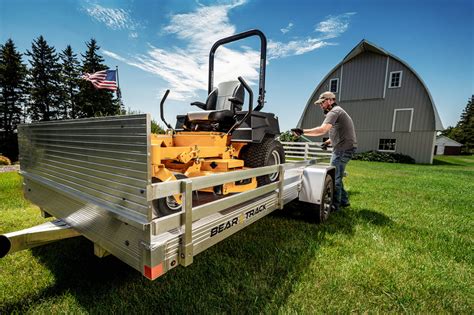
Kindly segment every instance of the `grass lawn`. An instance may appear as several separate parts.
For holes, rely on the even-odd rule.
[[[334,215],[324,225],[314,225],[310,219],[310,210],[296,203],[291,204],[195,257],[193,264],[187,268],[179,267],[152,282],[114,257],[97,258],[93,255],[92,244],[84,238],[76,238],[13,254],[0,260],[0,314],[32,312],[49,313],[191,313],[324,313],[371,312],[474,313],[474,248],[474,157],[438,157],[433,165],[408,165],[355,161],[349,162],[345,184],[351,196],[351,207]],[[42,223],[38,209],[22,198],[20,176],[15,173],[1,173],[0,178],[0,234]]]

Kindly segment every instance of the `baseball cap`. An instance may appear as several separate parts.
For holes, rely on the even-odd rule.
[[[319,99],[313,104],[319,104],[326,100],[327,99],[335,99],[336,97],[334,93],[328,91],[323,93],[319,96]]]

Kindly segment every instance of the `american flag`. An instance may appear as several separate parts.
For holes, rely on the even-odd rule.
[[[91,82],[97,89],[104,89],[113,90],[113,91],[117,90],[116,74],[116,70],[103,70],[90,74],[87,73],[82,76],[83,80],[84,79]]]

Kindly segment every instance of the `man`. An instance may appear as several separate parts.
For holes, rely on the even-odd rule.
[[[346,207],[350,205],[348,195],[344,188],[342,179],[345,172],[345,167],[352,157],[357,147],[357,143],[353,121],[346,111],[336,104],[336,98],[334,93],[328,91],[321,94],[319,98],[314,104],[319,106],[324,111],[325,119],[321,126],[310,129],[302,129],[298,128],[292,129],[293,133],[297,136],[305,135],[312,136],[321,136],[329,132],[329,139],[323,143],[323,147],[332,144],[333,148],[331,163],[335,168],[335,192],[333,204],[334,210],[337,211],[342,207]]]

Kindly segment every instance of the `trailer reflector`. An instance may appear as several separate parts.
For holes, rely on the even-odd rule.
[[[144,266],[144,276],[151,280],[154,280],[163,274],[163,263],[161,263],[157,265],[153,267],[152,267],[145,265]]]

